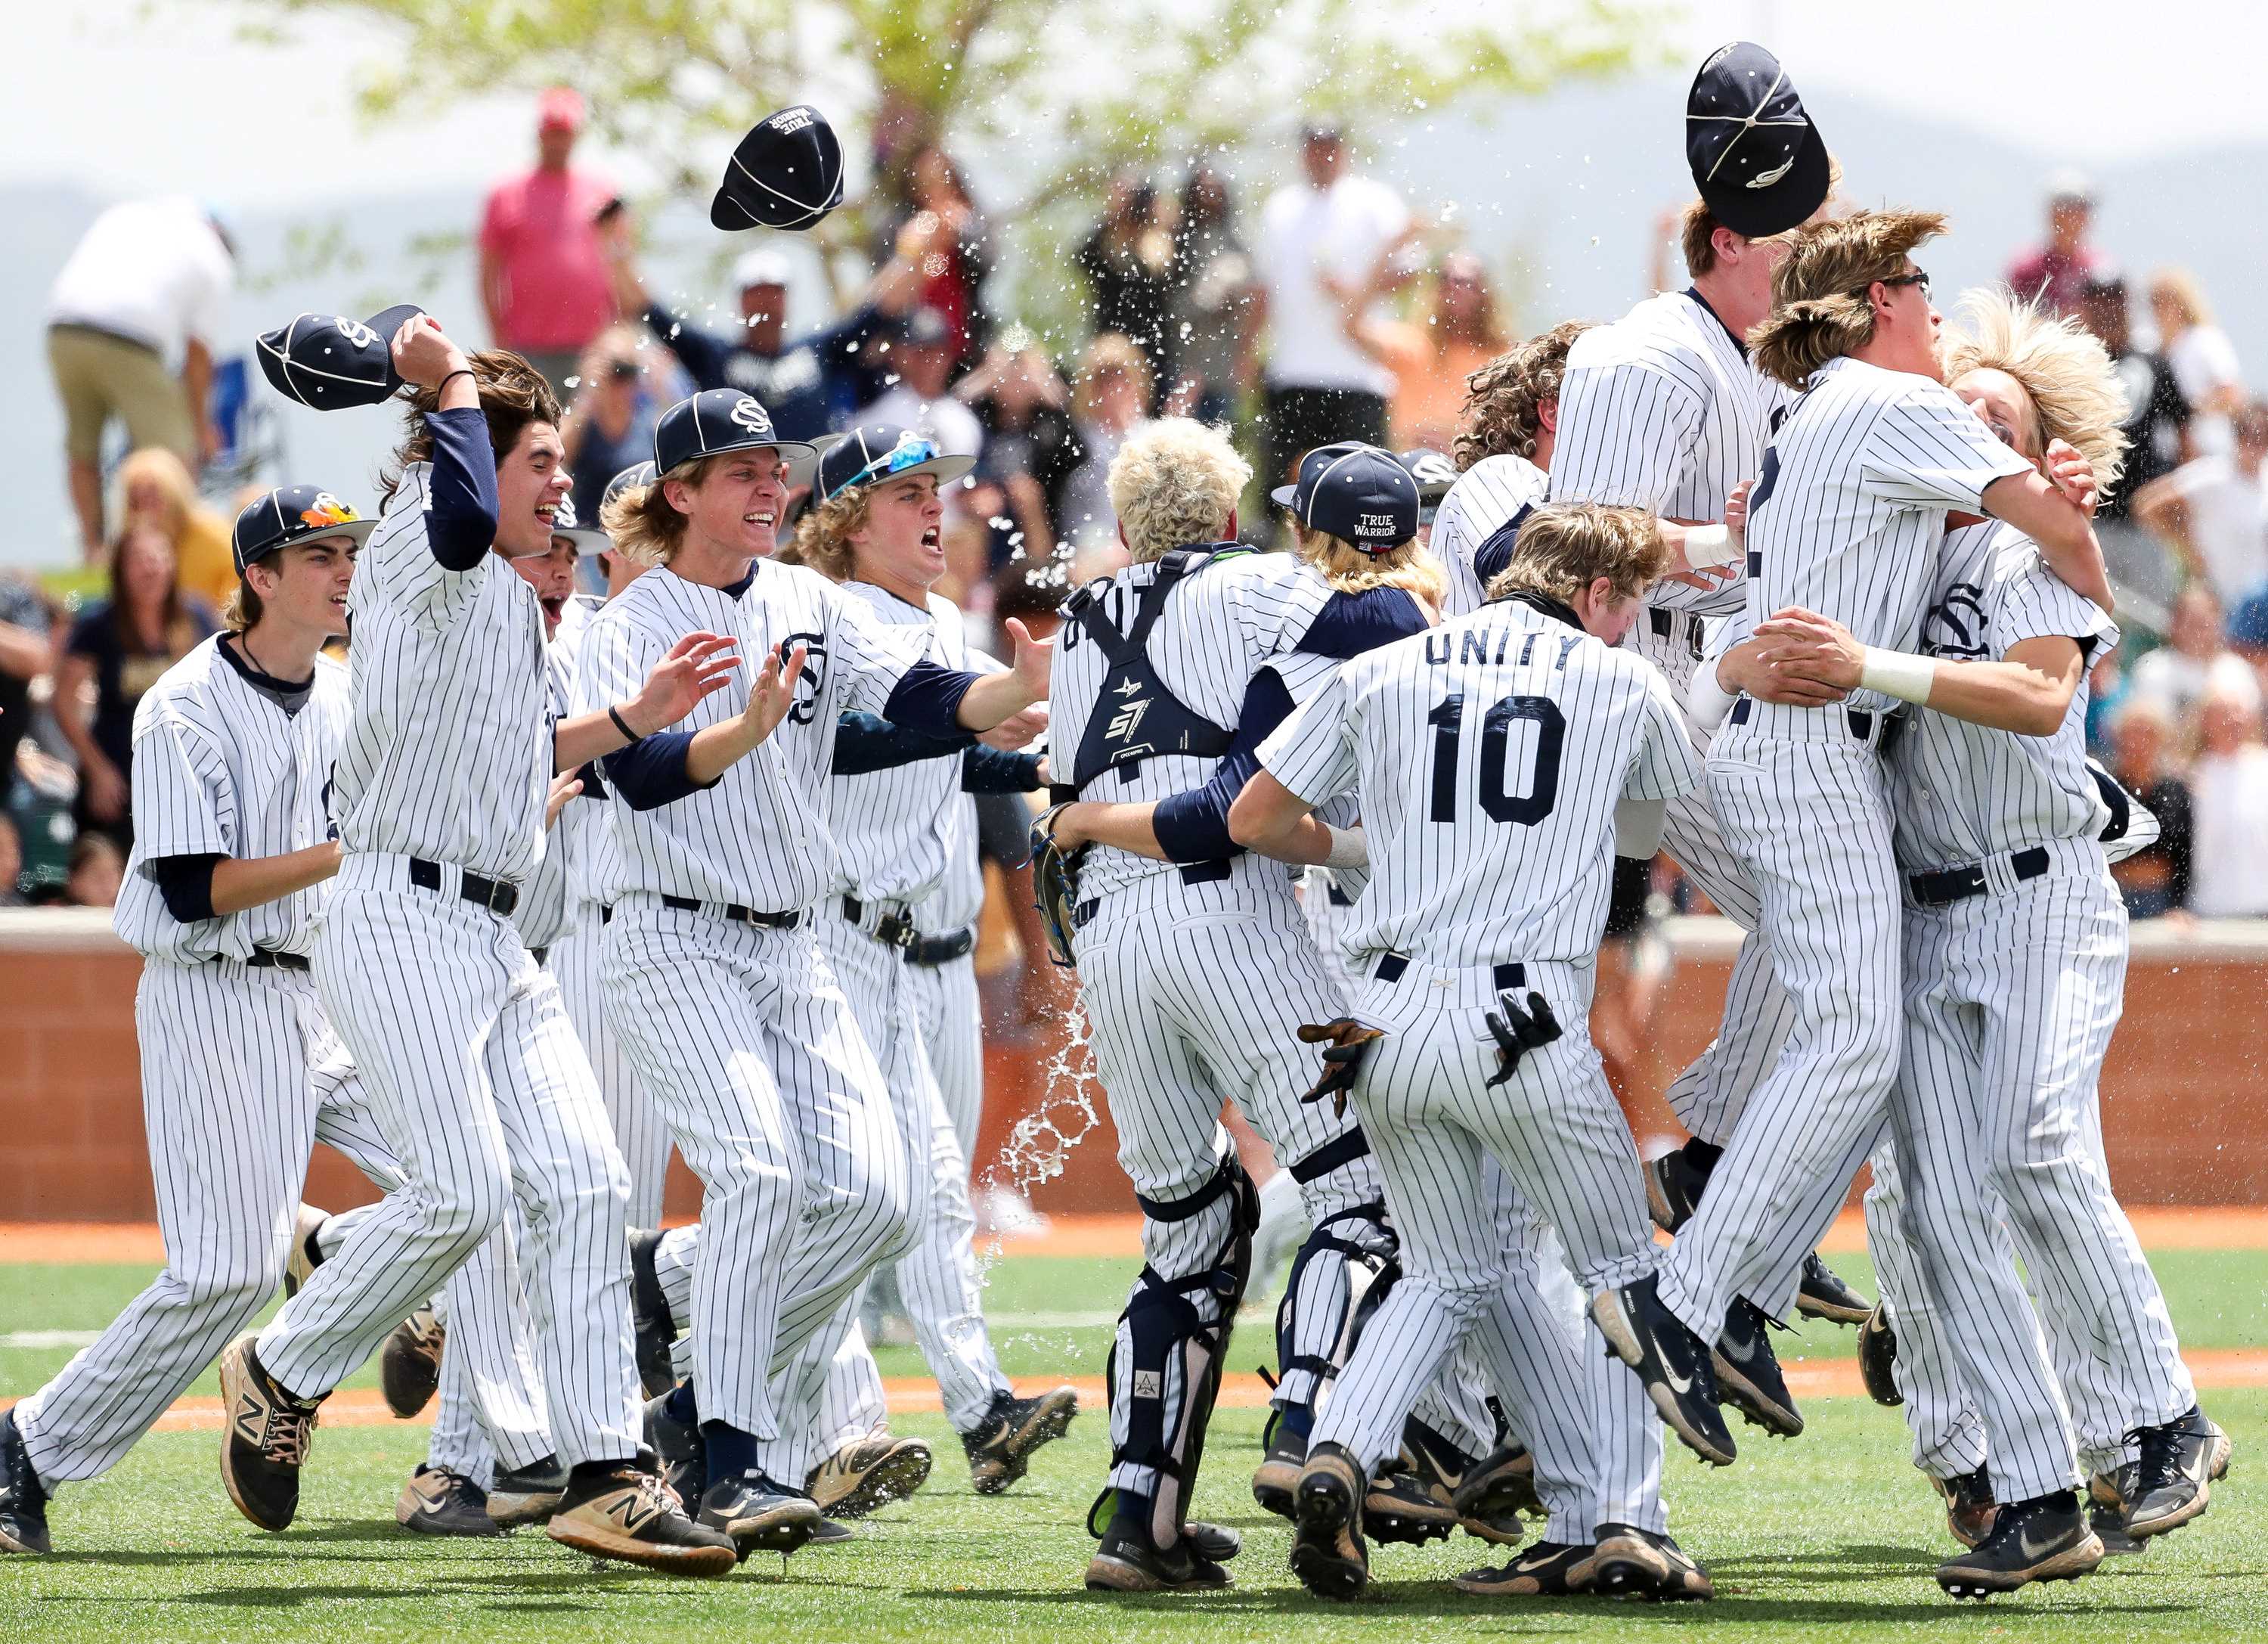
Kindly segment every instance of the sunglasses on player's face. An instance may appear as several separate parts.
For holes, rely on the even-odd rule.
[[[1903,274],[1881,279],[1853,291],[1850,294],[1855,297],[1865,298],[1869,294],[1872,285],[1878,284],[1887,288],[1918,286],[1926,302],[1930,297],[1930,276],[1923,270],[1915,269]]]

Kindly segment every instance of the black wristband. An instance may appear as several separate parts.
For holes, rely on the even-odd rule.
[[[469,367],[456,370],[446,374],[435,388],[438,402],[438,397],[446,389],[447,383],[459,374],[475,378],[477,385],[477,373]]]
[[[635,743],[642,740],[630,726],[615,707],[609,706],[607,711],[609,719],[629,742]]]

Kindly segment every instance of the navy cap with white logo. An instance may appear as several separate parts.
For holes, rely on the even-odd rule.
[[[976,465],[975,456],[946,453],[932,438],[886,423],[856,425],[821,454],[811,481],[814,495],[818,501],[829,500],[852,486],[874,484],[885,480],[923,474],[934,475],[940,485],[968,474]]]
[[[362,518],[333,494],[310,483],[272,490],[248,505],[239,513],[232,530],[232,551],[236,571],[240,576],[247,567],[293,544],[341,535],[358,545],[367,538],[379,521]]]
[[[405,385],[392,363],[390,346],[394,332],[408,320],[423,311],[416,304],[394,305],[362,322],[340,315],[300,314],[286,325],[259,336],[254,350],[268,381],[285,396],[316,409],[331,409],[381,403]]]
[[[777,434],[768,413],[755,398],[734,388],[704,390],[668,408],[655,425],[653,464],[657,476],[666,476],[681,465],[705,456],[739,450],[771,447],[788,461],[811,455],[817,448],[809,442],[783,439]]]
[[[1460,476],[1452,458],[1432,448],[1415,448],[1401,453],[1399,460],[1418,482],[1421,504],[1420,526],[1432,525],[1440,503]]]
[[[1826,200],[1830,187],[1830,166],[1826,147],[1781,64],[1769,50],[1752,42],[1735,41],[1719,48],[1703,63],[1689,92],[1685,147],[1696,188],[1716,220],[1740,234],[1758,238],[1793,229],[1812,216]]]
[[[1302,524],[1337,537],[1368,553],[1386,553],[1408,542],[1418,534],[1421,505],[1418,482],[1392,453],[1363,443],[1348,441],[1315,447],[1300,459],[1295,484],[1275,489],[1271,500],[1292,510]]]
[[[729,161],[711,205],[711,220],[719,229],[733,231],[761,226],[791,230],[812,227],[832,211],[843,198],[843,154],[839,139],[823,115],[808,105],[795,105],[764,118],[740,140]]]

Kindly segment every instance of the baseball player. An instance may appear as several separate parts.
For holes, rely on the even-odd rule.
[[[1708,755],[1710,793],[1726,838],[1759,888],[1762,932],[1778,955],[1804,956],[1778,971],[1794,1008],[1794,1025],[1768,1078],[1749,1098],[1712,1189],[1677,1237],[1657,1277],[1600,1294],[1593,1304],[1609,1340],[1660,1399],[1675,1387],[1654,1355],[1717,1339],[1734,1299],[1758,1294],[1786,1252],[1774,1247],[1826,1196],[1837,1195],[1882,1121],[1897,1063],[1898,883],[1890,854],[1890,814],[1876,750],[1894,697],[1870,683],[1835,708],[1806,708],[1747,699],[1735,704]],[[1940,230],[1942,218],[1912,212],[1867,212],[1799,230],[1774,278],[1773,314],[1752,336],[1759,365],[1801,394],[1767,451],[1748,509],[1749,619],[1800,602],[1849,623],[1865,642],[1902,647],[1919,630],[1928,575],[1948,509],[1993,513],[2029,531],[2059,573],[2108,604],[2099,552],[2080,508],[1990,433],[1938,380],[1937,316],[1907,253]]]
[[[1532,513],[1495,599],[1473,616],[1356,659],[1262,746],[1262,767],[1231,808],[1230,830],[1241,843],[1291,861],[1348,853],[1348,841],[1310,812],[1338,796],[1359,793],[1370,879],[1347,940],[1366,977],[1350,1018],[1331,1024],[1336,1071],[1317,1088],[1349,1093],[1378,1157],[1403,1249],[1404,1275],[1365,1332],[1318,1422],[1300,1482],[1292,1567],[1311,1591],[1351,1597],[1368,1580],[1361,1505],[1386,1433],[1467,1330],[1477,1327],[1500,1391],[1532,1404],[1556,1381],[1591,1403],[1575,1465],[1558,1464],[1536,1432],[1536,1482],[1553,1526],[1504,1591],[1563,1593],[1589,1589],[1705,1598],[1708,1579],[1665,1532],[1645,1402],[1627,1376],[1587,1375],[1585,1355],[1562,1333],[1524,1341],[1510,1296],[1500,1222],[1478,1215],[1488,1156],[1558,1235],[1584,1284],[1610,1289],[1648,1274],[1655,1260],[1638,1159],[1587,1034],[1582,1033],[1622,801],[1632,801],[1631,829],[1658,828],[1660,803],[1699,779],[1695,759],[1666,684],[1643,662],[1612,649],[1668,557],[1649,514],[1577,504]],[[1712,1403],[1689,1397],[1685,1417],[1732,1451]]]
[[[765,563],[773,553],[791,461],[814,448],[780,439],[755,400],[725,388],[681,401],[656,424],[654,483],[619,498],[605,520],[620,549],[653,564],[593,619],[577,687],[579,708],[611,700],[619,685],[711,624],[767,660],[759,680],[696,705],[686,730],[643,739],[604,762],[612,796],[601,898],[609,908],[601,975],[609,1020],[705,1191],[691,1320],[696,1385],[708,1478],[700,1515],[744,1545],[799,1546],[819,1522],[817,1506],[801,1493],[825,1365],[775,1397],[770,1385],[877,1265],[907,1249],[917,1227],[909,1151],[874,1057],[813,935],[813,914],[835,881],[840,859],[824,796],[841,712],[854,708],[941,735],[993,727],[1038,698],[1049,652],[1012,621],[1017,658],[1010,671],[984,677],[903,656],[864,614],[866,606],[806,567]],[[910,447],[876,455],[857,479],[876,481]]]
[[[343,1249],[315,1270],[264,1331],[231,1345],[220,1366],[230,1423],[223,1441],[222,1475],[239,1509],[266,1529],[290,1524],[317,1407],[331,1388],[501,1226],[515,1197],[527,1218],[520,1250],[554,1443],[569,1476],[549,1535],[579,1550],[687,1574],[723,1574],[736,1560],[730,1537],[693,1522],[640,1461],[623,1217],[626,1182],[586,1061],[558,1004],[558,991],[507,921],[542,851],[551,778],[678,719],[738,664],[714,636],[688,642],[660,663],[635,695],[576,719],[554,722],[546,711],[541,616],[535,592],[504,561],[549,551],[555,505],[567,490],[550,391],[519,357],[498,350],[468,358],[428,315],[407,318],[387,343],[396,372],[416,388],[387,506],[353,587],[352,713],[332,780],[344,856],[313,952],[317,990],[364,1075],[379,1125],[402,1158],[409,1181],[365,1215]]]
[[[1565,321],[1513,347],[1470,377],[1454,453],[1461,474],[1443,499],[1433,524],[1430,545],[1449,575],[1445,615],[1468,616],[1484,601],[1486,586],[1508,564],[1513,537],[1499,535],[1504,527],[1546,499],[1559,418],[1559,398],[1570,350],[1576,338],[1592,328],[1587,321]]]

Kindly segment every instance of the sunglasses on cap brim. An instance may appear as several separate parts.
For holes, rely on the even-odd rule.
[[[949,457],[933,439],[909,438],[868,462],[826,491],[826,499],[830,500],[853,487],[872,484],[916,471],[934,473],[940,482],[967,473],[974,465],[974,459]]]

